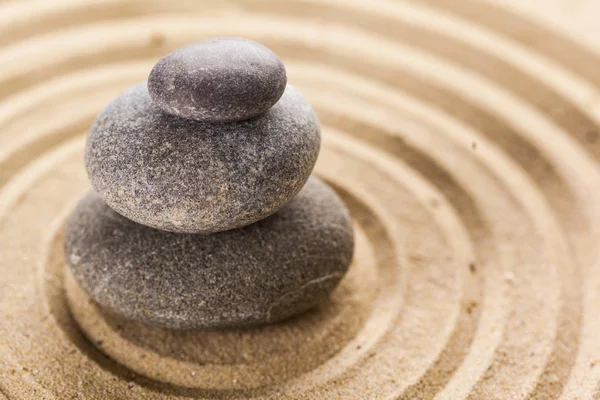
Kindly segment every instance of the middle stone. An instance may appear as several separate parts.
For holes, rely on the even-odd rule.
[[[265,113],[246,121],[213,123],[188,120],[166,114],[151,101],[145,81],[125,91],[101,112],[91,127],[86,144],[85,159],[87,170],[93,187],[105,202],[117,212],[134,221],[154,228],[181,233],[211,233],[245,226],[269,216],[291,200],[305,184],[315,164],[320,149],[320,132],[318,120],[311,107],[296,89],[288,85],[281,99]]]

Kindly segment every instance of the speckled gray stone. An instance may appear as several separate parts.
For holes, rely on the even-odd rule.
[[[246,39],[225,37],[210,39],[191,44],[178,49],[159,60],[149,75],[148,82],[150,95],[159,107],[172,115],[203,121],[234,121],[247,119],[259,115],[274,105],[283,94],[287,81],[285,67],[278,57],[264,45]]]
[[[124,92],[101,112],[91,127],[87,140],[85,154],[86,167],[93,187],[108,205],[124,216],[147,226],[175,232],[196,233],[210,233],[244,226],[271,215],[295,196],[309,177],[318,156],[320,144],[320,131],[317,118],[310,106],[298,91],[289,85],[279,102],[265,113],[250,120],[226,123],[205,123],[172,116],[161,111],[150,99],[145,83],[140,83]]]
[[[177,234],[149,228],[128,220],[112,210],[92,191],[78,204],[67,223],[64,239],[66,256],[75,278],[92,299],[108,311],[128,319],[173,329],[243,327],[278,321],[305,311],[316,304],[335,288],[347,270],[352,258],[354,243],[349,213],[337,195],[318,178],[311,178],[301,192],[288,204],[275,214],[247,227],[209,235]]]

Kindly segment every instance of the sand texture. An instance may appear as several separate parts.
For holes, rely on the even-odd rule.
[[[589,400],[600,398],[600,35],[598,0],[289,0],[190,1],[178,0],[0,0],[0,399],[342,399]],[[333,186],[347,204],[355,220],[356,256],[349,272],[331,298],[318,309],[284,323],[252,330],[182,334],[140,327],[101,313],[66,275],[61,235],[67,214],[90,187],[83,164],[84,134],[97,113],[125,88],[146,78],[156,60],[175,48],[205,37],[239,35],[268,45],[285,61],[289,82],[298,87],[314,107],[323,126],[323,144],[315,172]]]

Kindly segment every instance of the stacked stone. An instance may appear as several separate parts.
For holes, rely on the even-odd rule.
[[[313,307],[336,287],[348,269],[353,253],[353,234],[348,211],[334,192],[318,178],[310,176],[320,150],[320,129],[315,113],[297,89],[287,84],[285,67],[274,53],[264,46],[246,39],[218,38],[186,46],[167,55],[156,64],[147,80],[123,92],[98,115],[89,132],[85,153],[86,168],[94,189],[81,200],[70,217],[65,230],[65,253],[73,275],[85,292],[104,310],[132,320],[171,329],[245,327],[283,320]]]

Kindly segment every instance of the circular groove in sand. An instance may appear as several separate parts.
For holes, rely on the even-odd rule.
[[[27,189],[28,167],[80,132],[104,98],[134,76],[144,76],[143,66],[134,67],[120,80],[95,70],[88,77],[106,79],[106,93],[86,100],[70,115],[58,113],[57,125],[44,125],[40,111],[53,101],[43,94],[28,98],[53,77],[65,81],[61,101],[69,102],[94,86],[70,85],[72,74],[100,64],[120,75],[122,64],[152,58],[193,37],[222,31],[260,38],[288,59],[323,63],[331,70],[323,75],[324,83],[338,71],[359,75],[393,97],[396,92],[411,97],[435,113],[447,115],[488,142],[512,169],[473,155],[478,149],[462,148],[443,131],[437,132],[444,140],[436,141],[428,122],[413,118],[414,130],[383,103],[369,108],[358,118],[361,95],[334,86],[321,91],[306,84],[325,124],[340,133],[329,137],[350,143],[358,137],[365,149],[356,153],[366,163],[369,151],[382,152],[407,164],[435,188],[433,215],[441,204],[451,208],[468,231],[467,240],[473,247],[473,261],[454,260],[445,267],[456,274],[458,285],[442,286],[448,299],[463,300],[455,317],[440,320],[442,332],[429,349],[419,350],[431,328],[421,324],[440,308],[432,286],[422,288],[420,304],[411,303],[411,290],[419,289],[418,271],[435,271],[435,262],[405,259],[404,304],[397,309],[397,325],[369,347],[364,358],[346,357],[344,351],[313,371],[316,375],[329,366],[339,373],[316,381],[310,372],[291,381],[274,383],[268,390],[245,393],[259,398],[287,390],[292,397],[355,396],[422,398],[488,398],[511,392],[514,398],[557,398],[563,395],[593,397],[600,349],[589,337],[600,328],[593,320],[598,307],[590,290],[600,281],[593,273],[598,260],[595,248],[600,222],[595,195],[588,196],[589,189],[599,184],[598,116],[582,106],[579,95],[547,82],[553,72],[537,78],[511,57],[503,57],[438,30],[432,30],[377,13],[372,2],[359,14],[354,1],[298,2],[288,12],[267,1],[245,1],[215,9],[223,18],[186,31],[191,17],[174,16],[183,4],[175,1],[169,13],[159,7],[150,12],[139,9],[140,1],[125,1],[126,13],[116,14],[112,0],[95,2],[96,15],[86,13],[80,2],[60,1],[56,10],[70,10],[64,15],[81,16],[81,22],[65,29],[57,12],[19,2],[0,4],[0,16],[3,6],[45,22],[32,26],[0,18],[0,31],[16,26],[14,37],[3,35],[9,45],[0,54],[0,59],[12,58],[0,72],[2,110],[13,112],[0,117],[0,142],[6,145],[0,158],[0,204],[14,204],[0,215],[0,271],[8,268],[7,259],[28,261],[20,251],[30,247],[56,213],[42,203],[46,199],[57,208],[53,185],[78,193],[86,187],[84,174],[69,182],[74,170],[82,167],[74,159],[31,187],[31,192],[17,196],[16,188]],[[488,30],[548,58],[595,92],[600,85],[600,57],[556,32],[491,5],[455,0],[426,0],[434,14],[437,8]],[[383,66],[364,59],[351,45],[367,43],[375,50],[388,51],[392,41],[406,41],[439,64],[440,73],[460,65],[467,82],[482,81],[482,86],[468,83],[478,96],[468,97],[469,89],[439,84],[388,61]],[[128,392],[127,377],[103,368],[84,354],[77,354],[86,374],[101,373],[107,379],[113,377],[123,397],[144,394],[150,398],[184,394],[212,398],[236,392],[189,392],[136,378],[134,390]],[[0,392],[13,397],[17,380],[56,392],[51,367],[46,374],[19,371],[9,379],[0,379]],[[9,274],[1,284],[10,296],[30,295],[29,312],[39,315],[39,296],[17,276]],[[519,101],[499,103],[498,110],[490,110],[481,94],[499,85]],[[28,49],[60,52],[57,57],[21,70],[18,65],[34,58]],[[395,193],[393,185],[374,186],[364,204],[370,206]],[[84,36],[100,50],[82,56],[60,43],[79,43]],[[348,175],[348,190],[367,195],[361,180],[366,178],[358,168]],[[411,224],[404,213],[383,220],[387,230],[406,229]],[[32,234],[9,239],[14,218],[20,217]],[[477,353],[487,336],[493,352],[482,367],[477,365]],[[24,367],[31,359],[9,346],[13,369]],[[10,337],[14,340],[28,330],[42,329],[45,324],[21,325],[15,322]],[[498,182],[516,172],[524,174],[523,189]],[[331,141],[324,152],[323,171],[336,164]],[[350,35],[351,42],[336,49],[326,35]],[[540,338],[539,354],[523,359],[519,356]],[[52,329],[55,346],[70,348],[69,340]],[[417,54],[405,55],[407,66],[422,66],[423,59]],[[494,321],[501,323],[501,336],[484,335]],[[64,391],[75,390],[75,375],[66,374]],[[391,366],[380,357],[387,352],[401,359]],[[240,12],[251,12],[244,23],[233,23]],[[377,388],[364,379],[374,372],[379,379]],[[281,38],[269,37],[270,28],[282,28]],[[350,96],[348,102],[329,107],[339,96]],[[472,261],[481,269],[474,278],[469,276]],[[369,161],[382,170],[388,164],[375,158]],[[525,124],[515,125],[510,105]],[[413,341],[417,348],[413,354],[402,348]],[[6,298],[0,295],[0,312],[5,315]],[[553,127],[546,140],[538,130]],[[25,125],[30,136],[17,137]],[[512,226],[519,230],[510,238],[508,229]],[[528,268],[515,270],[520,259]],[[417,213],[416,205],[400,204]],[[542,281],[548,284],[544,290],[535,289]],[[538,280],[535,274],[551,265]],[[429,131],[430,140],[416,135]],[[534,316],[541,318],[539,326],[533,326]],[[517,24],[524,29],[519,32],[510,30]],[[25,105],[29,98],[36,102],[34,107]],[[550,306],[537,314],[534,308]],[[404,116],[414,114],[403,107]],[[471,374],[463,383],[461,374]],[[477,300],[476,310],[468,301]],[[341,184],[334,175],[331,183]]]

